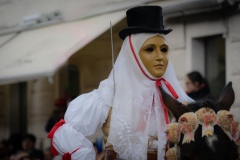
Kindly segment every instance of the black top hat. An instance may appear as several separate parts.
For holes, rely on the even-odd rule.
[[[126,13],[127,17],[127,21],[128,27],[124,29],[119,32],[119,35],[121,39],[125,39],[128,35],[138,33],[160,33],[167,34],[171,32],[173,30],[171,29],[164,30],[163,22],[162,9],[160,6],[139,6],[141,7],[137,7],[129,9]]]

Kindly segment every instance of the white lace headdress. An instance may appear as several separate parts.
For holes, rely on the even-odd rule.
[[[164,153],[163,149],[166,143],[166,136],[164,132],[168,119],[166,116],[166,110],[163,105],[159,91],[155,84],[160,83],[165,91],[171,95],[168,86],[165,84],[168,83],[172,86],[178,97],[177,100],[181,102],[190,102],[193,100],[187,96],[181,87],[175,75],[171,62],[169,61],[166,71],[162,78],[155,78],[150,74],[142,63],[138,53],[144,42],[149,38],[158,35],[164,37],[163,35],[155,34],[139,33],[141,34],[133,34],[125,38],[121,50],[114,66],[115,78],[115,94],[114,92],[113,73],[111,73],[107,80],[102,81],[99,87],[99,91],[101,96],[108,105],[112,107],[112,113],[108,140],[113,146],[115,151],[120,154],[120,158],[131,160],[147,160],[148,137],[149,135],[154,136],[158,136],[158,160],[163,159]]]

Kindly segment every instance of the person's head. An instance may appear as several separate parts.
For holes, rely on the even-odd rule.
[[[44,160],[52,160],[53,158],[53,156],[50,150],[51,149],[48,149],[44,151]]]
[[[14,133],[16,134],[12,134],[9,138],[8,140],[10,151],[11,149],[11,154],[15,154],[17,152],[22,149],[22,144],[21,146],[22,139],[22,135],[18,133]]]
[[[126,13],[127,17],[127,21],[128,27],[124,29],[119,32],[119,36],[124,40],[126,37],[141,34],[152,34],[152,37],[143,36],[143,37],[139,36],[135,36],[135,44],[141,44],[137,47],[135,49],[136,54],[139,53],[139,56],[145,68],[154,79],[162,77],[165,72],[168,62],[168,55],[167,57],[168,50],[168,46],[166,41],[163,35],[170,33],[173,29],[164,29],[162,12],[162,8],[159,6],[140,6],[129,9]],[[143,39],[148,38],[144,41],[138,39]]]
[[[22,140],[22,147],[24,151],[29,151],[35,148],[36,138],[33,134],[28,134],[24,136]]]
[[[7,140],[2,140],[0,143],[0,159],[5,159],[10,155],[10,151],[9,144]]]
[[[185,78],[186,91],[189,93],[198,91],[201,87],[202,83],[203,85],[204,80],[202,76],[199,72],[195,71],[188,73],[186,77]]]

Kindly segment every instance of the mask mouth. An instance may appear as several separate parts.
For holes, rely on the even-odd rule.
[[[154,67],[164,67],[163,62],[161,64],[161,62],[158,64],[154,65]]]
[[[157,65],[153,66],[155,67],[163,67],[163,65],[159,64]]]

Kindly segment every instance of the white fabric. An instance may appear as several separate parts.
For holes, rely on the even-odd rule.
[[[112,144],[116,152],[118,152],[121,158],[128,160],[146,160],[147,158],[148,136],[158,136],[159,141],[154,143],[158,148],[158,160],[162,160],[164,155],[163,148],[165,146],[166,140],[165,130],[166,124],[162,107],[160,101],[158,90],[155,86],[155,81],[147,78],[140,69],[133,56],[130,45],[128,36],[124,41],[121,50],[114,66],[115,78],[115,87],[113,81],[113,71],[110,75],[109,78],[101,82],[98,90],[80,96],[71,102],[65,115],[66,124],[59,128],[55,133],[53,139],[53,144],[57,150],[61,154],[68,152],[70,153],[77,148],[82,148],[72,155],[72,159],[93,159],[95,155],[91,145],[88,140],[84,137],[93,134],[96,130],[100,128],[105,121],[107,117],[110,106],[113,106],[108,141]],[[185,93],[180,86],[176,78],[171,62],[169,61],[166,72],[163,77],[171,84],[179,96],[178,100],[182,102],[191,102],[192,100]],[[135,52],[138,54],[139,50],[144,42],[149,38],[158,35],[156,34],[137,34],[132,36],[132,44]],[[157,79],[149,74],[143,65],[138,55],[137,56],[140,64],[146,74],[151,78]],[[165,85],[162,87],[169,93]]]
[[[93,134],[101,127],[108,115],[109,107],[104,103],[97,90],[95,90],[87,94],[84,94],[78,97],[71,102],[70,103],[64,118],[66,123],[62,126],[57,129],[54,135],[53,140],[53,145],[62,156],[65,153],[71,153],[78,148],[80,148],[78,151],[72,154],[72,160],[95,160],[95,152],[92,143],[85,137]]]
[[[130,47],[129,37],[125,38],[125,39],[118,57],[114,66],[115,78],[115,94],[114,92],[113,73],[110,74],[109,78],[101,83],[99,89],[100,93],[104,100],[108,105],[113,107],[108,141],[113,145],[115,151],[119,153],[120,158],[130,160],[145,160],[147,155],[148,135],[157,136],[159,141],[158,146],[158,158],[159,160],[163,159],[164,154],[163,149],[165,145],[166,141],[165,129],[166,125],[162,107],[156,86],[155,85],[155,81],[148,79],[142,72],[137,64]],[[171,84],[179,96],[178,100],[188,102],[193,101],[185,93],[180,86],[176,78],[171,62],[169,61],[166,72],[163,77]],[[138,61],[141,62],[138,53],[143,43],[149,38],[158,35],[156,34],[136,34],[131,36],[132,43],[134,50],[137,55]],[[142,63],[139,63],[147,75],[151,78],[157,79],[150,75]],[[163,84],[163,88],[169,93],[169,92]],[[153,96],[154,98],[154,105],[153,102]]]

